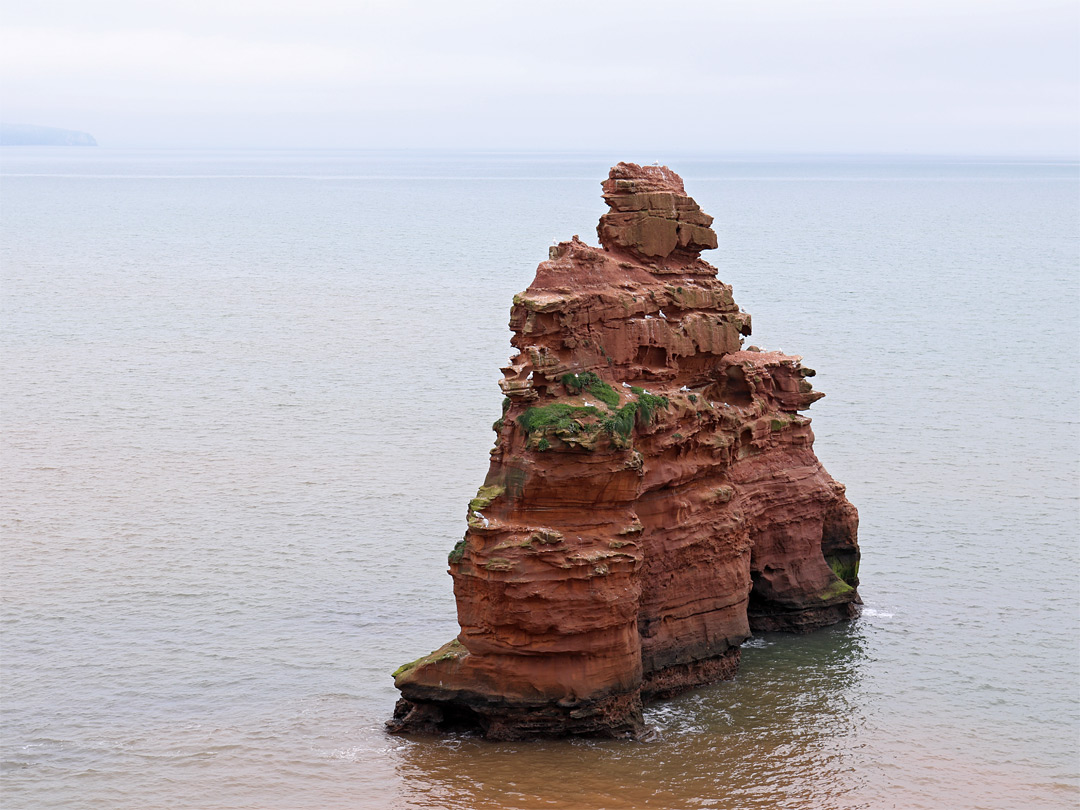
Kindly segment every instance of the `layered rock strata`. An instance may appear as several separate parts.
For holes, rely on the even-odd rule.
[[[454,641],[393,673],[402,697],[388,726],[395,731],[476,730],[492,739],[572,735],[632,735],[642,727],[641,702],[735,675],[742,643],[754,629],[809,631],[853,616],[857,602],[857,512],[814,455],[810,419],[799,413],[823,395],[813,390],[800,357],[741,346],[752,325],[700,252],[718,245],[711,220],[685,192],[681,179],[668,168],[619,163],[602,186],[609,208],[597,227],[602,250],[574,238],[553,248],[528,289],[514,298],[510,324],[517,353],[503,371],[504,406],[487,478],[468,508],[466,534],[449,555],[461,631]]]

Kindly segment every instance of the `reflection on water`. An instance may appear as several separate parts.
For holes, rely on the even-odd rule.
[[[746,643],[739,677],[648,706],[645,714],[650,731],[640,741],[548,741],[537,743],[492,743],[469,737],[403,739],[393,753],[401,783],[409,787],[402,800],[406,807],[497,810],[665,808],[669,810],[775,808],[838,810],[902,807],[912,810],[938,810],[943,807],[1069,807],[1079,794],[1068,779],[1048,780],[1036,771],[1003,763],[976,743],[941,736],[940,729],[910,725],[904,737],[893,737],[880,723],[890,721],[880,690],[888,678],[867,655],[867,638],[878,630],[868,619],[891,617],[888,612],[868,609],[869,617],[807,636],[765,634]]]
[[[587,741],[529,743],[490,743],[467,737],[448,741],[414,738],[400,748],[398,768],[404,782],[416,788],[412,806],[491,809],[508,808],[700,808],[852,807],[848,794],[861,793],[851,740],[860,718],[858,682],[865,655],[861,628],[858,621],[808,636],[765,635],[748,642],[738,679],[706,687],[646,708],[647,733],[641,742]]]

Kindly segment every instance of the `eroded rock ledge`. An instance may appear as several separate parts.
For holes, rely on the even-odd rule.
[[[857,512],[814,455],[810,419],[799,413],[819,398],[799,357],[741,346],[752,325],[700,252],[718,246],[711,220],[685,192],[682,180],[668,168],[619,163],[602,186],[610,210],[597,226],[602,250],[574,238],[551,249],[528,290],[514,298],[510,324],[517,353],[503,371],[504,408],[487,478],[467,510],[468,530],[449,556],[461,634],[447,645],[393,673],[402,696],[388,725],[392,731],[476,730],[493,740],[572,735],[633,735],[642,727],[641,702],[736,674],[741,644],[753,630],[809,631],[853,616],[858,599]]]

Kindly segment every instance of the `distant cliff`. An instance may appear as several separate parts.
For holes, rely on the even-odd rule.
[[[0,145],[5,146],[41,145],[52,146],[97,146],[97,140],[91,135],[84,132],[50,127],[22,124],[0,124]]]

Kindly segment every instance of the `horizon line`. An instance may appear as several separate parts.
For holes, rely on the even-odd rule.
[[[112,146],[99,143],[95,145],[0,144],[0,150],[74,150],[90,152],[102,151],[237,152],[358,152],[402,154],[522,155],[579,156],[586,157],[608,155],[614,152],[635,153],[662,153],[668,156],[705,158],[724,160],[779,158],[822,159],[853,158],[901,159],[1016,160],[1026,162],[1042,161],[1080,163],[1080,153],[1029,152],[930,150],[792,150],[785,149],[759,150],[734,148],[730,149],[656,148],[649,147],[573,148],[558,149],[498,146],[336,146],[176,145],[134,145]]]

